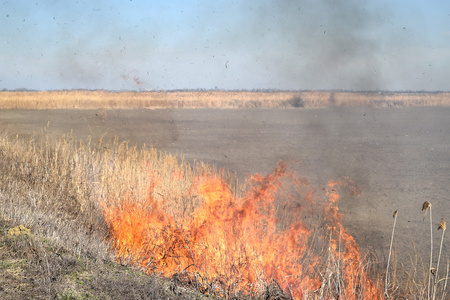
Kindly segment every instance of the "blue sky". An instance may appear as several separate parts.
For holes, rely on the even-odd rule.
[[[364,1],[360,0],[299,0],[193,1],[145,1],[141,0],[123,1],[13,1],[3,0],[0,4],[0,89],[28,88],[41,90],[58,89],[156,90],[169,89],[277,89],[302,90],[325,89],[366,90],[450,90],[450,1],[444,0],[413,1],[401,0]]]

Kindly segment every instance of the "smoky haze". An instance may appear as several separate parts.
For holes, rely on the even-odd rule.
[[[273,66],[279,79],[285,82],[318,88],[326,88],[327,86],[340,87],[344,89],[371,90],[384,88],[384,80],[380,70],[379,58],[382,53],[382,44],[391,38],[389,33],[380,32],[383,21],[377,7],[368,7],[368,1],[279,1],[274,5],[256,16],[262,19],[255,22],[256,26],[255,30],[264,29],[253,36],[264,36],[264,32],[274,32],[267,44],[279,44],[283,49],[268,58],[269,64]],[[263,28],[258,25],[269,21]],[[276,56],[282,52],[282,59]]]
[[[0,81],[1,87],[11,88],[50,89],[77,88],[121,90],[174,89],[254,89],[296,89],[401,90],[446,90],[450,67],[450,58],[449,19],[439,13],[446,10],[437,8],[432,19],[422,18],[419,5],[404,8],[397,1],[334,1],[326,0],[209,2],[193,1],[104,3],[97,1],[62,4],[38,0],[32,7],[14,2],[3,2],[2,42]],[[435,20],[440,32],[428,29]],[[435,35],[429,38],[429,31]]]

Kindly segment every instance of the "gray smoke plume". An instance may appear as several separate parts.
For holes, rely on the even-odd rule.
[[[285,49],[280,49],[267,59],[272,62],[277,62],[275,69],[278,76],[291,85],[295,85],[320,89],[330,87],[348,89],[368,90],[379,89],[383,87],[383,77],[379,70],[379,59],[382,48],[382,43],[388,38],[386,33],[382,29],[386,21],[375,6],[368,1],[334,1],[328,0],[312,1],[308,0],[298,1],[273,1],[271,6],[264,7],[260,13],[255,15],[263,19],[255,21],[255,25],[264,24],[266,33],[275,32],[267,38],[271,45],[282,45]],[[284,57],[279,57],[280,53],[284,53]],[[383,8],[384,13],[388,10]]]

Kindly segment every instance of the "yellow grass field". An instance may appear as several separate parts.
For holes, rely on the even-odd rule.
[[[111,92],[100,90],[91,91],[85,90],[74,90],[70,91],[0,91],[0,109],[89,109],[104,108],[108,109],[163,108],[299,108],[348,107],[357,106],[386,107],[450,106],[450,92],[348,92],[326,91],[301,91],[297,92],[269,91],[161,91],[135,92]]]

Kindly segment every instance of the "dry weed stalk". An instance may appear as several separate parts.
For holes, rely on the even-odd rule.
[[[432,272],[433,266],[432,268],[433,248],[433,242],[432,223],[432,215],[431,204],[429,201],[425,201],[422,206],[422,211],[425,211],[424,216],[424,221],[428,211],[430,211],[429,217],[430,221],[430,260],[428,272],[427,296],[427,299],[430,299],[430,292],[431,280]]]
[[[388,296],[388,287],[389,283],[388,282],[389,268],[391,257],[393,243],[395,228],[397,218],[398,210],[396,210],[393,214],[394,221],[391,238],[390,247],[387,265],[386,269],[385,282],[385,289],[384,294],[387,299]]]
[[[448,260],[447,263],[447,269],[446,273],[444,286],[441,300],[444,300],[445,299],[447,284],[449,278],[450,264],[450,260]]]
[[[440,258],[441,258],[444,236],[446,229],[446,223],[443,217],[438,225],[438,230],[440,229],[443,231],[441,239],[440,248],[437,262],[436,269],[435,277],[434,281],[433,300],[435,299],[439,280],[438,281],[439,276],[438,274],[439,270]]]

